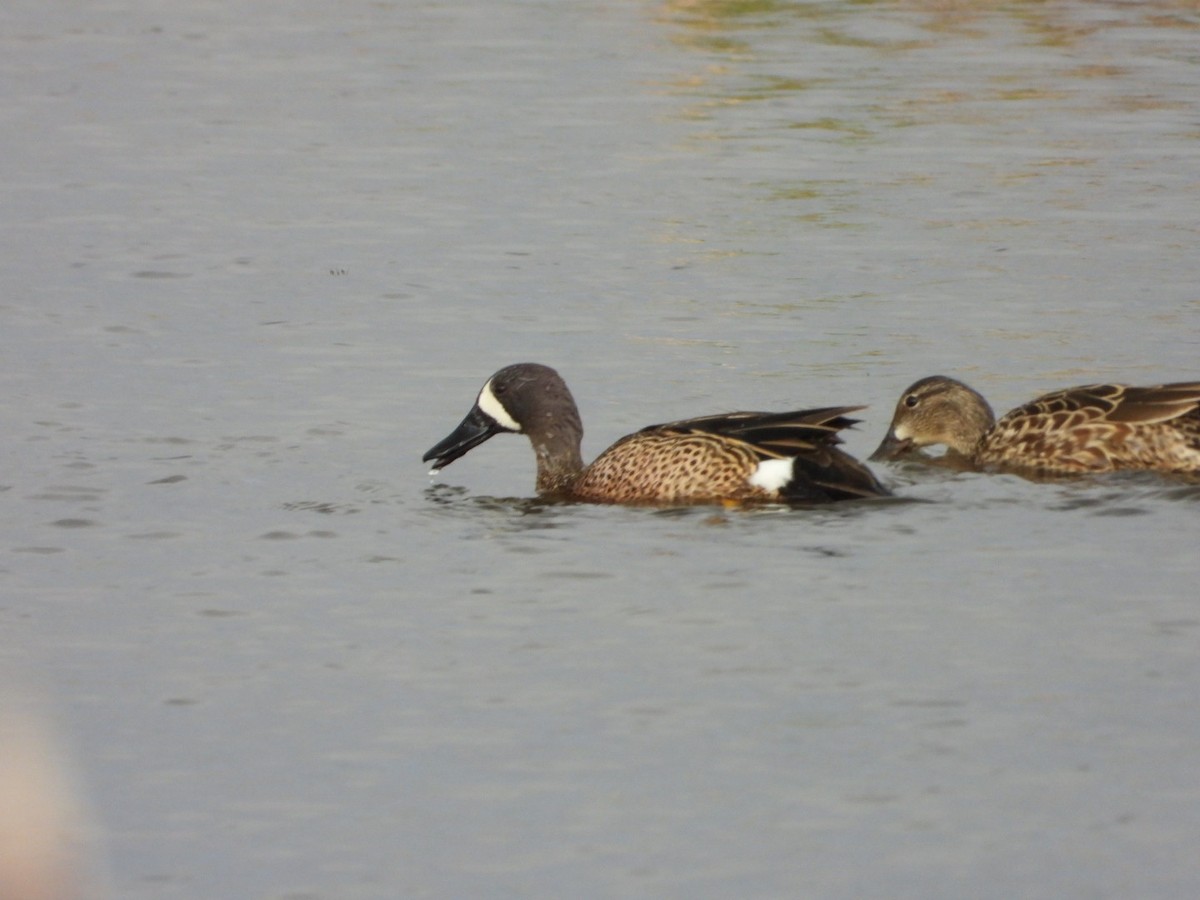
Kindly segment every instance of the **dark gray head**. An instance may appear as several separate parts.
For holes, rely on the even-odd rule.
[[[940,444],[969,459],[983,437],[995,422],[992,410],[982,395],[961,382],[945,376],[931,376],[919,380],[904,391],[897,403],[889,431],[870,459],[875,460],[893,459],[921,447]]]
[[[423,456],[423,461],[434,460],[434,471],[440,470],[499,432],[527,433],[538,452],[540,473],[543,464],[544,448],[553,447],[556,454],[564,456],[564,465],[580,468],[579,451],[582,429],[576,404],[564,381],[553,368],[535,363],[520,363],[501,368],[484,384],[473,407],[457,428]]]

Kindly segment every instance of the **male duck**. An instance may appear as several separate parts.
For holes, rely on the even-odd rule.
[[[483,385],[475,404],[459,426],[424,455],[423,461],[434,460],[434,473],[501,431],[528,435],[537,457],[537,490],[542,495],[598,503],[693,504],[719,502],[822,502],[888,495],[868,468],[838,448],[838,431],[855,423],[843,415],[863,407],[840,407],[779,413],[735,412],[650,426],[617,441],[588,466],[583,465],[580,448],[583,430],[577,407],[565,382],[553,368],[524,362],[500,369]]]
[[[1137,469],[1173,473],[1200,473],[1200,381],[1141,387],[1112,384],[1078,386],[1043,395],[996,420],[986,400],[969,386],[946,376],[931,376],[915,382],[901,395],[888,433],[870,459],[892,459],[923,446],[944,444],[950,456],[977,468],[994,468],[1036,475],[1064,475]]]

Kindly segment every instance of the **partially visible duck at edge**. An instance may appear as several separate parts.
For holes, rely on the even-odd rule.
[[[1200,473],[1200,381],[1139,387],[1116,384],[1098,384],[1074,387],[1049,393],[1011,411],[997,421],[985,397],[961,382],[945,376],[932,376],[917,381],[901,394],[888,433],[870,460],[891,460],[930,445],[946,445],[948,461],[975,469],[999,469],[1032,476],[1056,476],[1128,470],[1147,470],[1168,473]]]
[[[864,407],[848,406],[775,413],[733,412],[651,426],[622,438],[585,466],[581,456],[582,425],[577,406],[565,382],[554,369],[535,363],[520,363],[500,369],[483,385],[471,410],[456,429],[423,456],[423,461],[434,461],[434,474],[499,432],[526,434],[537,456],[537,493],[548,497],[597,503],[676,504],[783,502],[815,503],[883,496],[889,494],[867,467],[839,448],[838,432],[856,422],[845,415]]]

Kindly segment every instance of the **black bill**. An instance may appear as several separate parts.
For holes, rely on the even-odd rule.
[[[468,414],[452,433],[425,453],[421,460],[427,462],[434,459],[434,472],[441,469],[503,430],[495,421],[476,406]]]

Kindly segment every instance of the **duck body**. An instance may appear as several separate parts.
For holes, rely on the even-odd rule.
[[[1119,384],[1095,384],[1068,388],[1040,396],[996,419],[983,396],[963,383],[944,376],[934,376],[917,381],[900,396],[889,431],[871,460],[897,458],[925,446],[944,444],[952,456],[974,468],[1007,470],[1025,474],[1055,476],[1133,470],[1185,473],[1200,473],[1200,382],[1185,382],[1142,387]]]
[[[484,384],[472,409],[453,433],[429,450],[422,459],[435,462],[435,472],[495,434],[508,431],[528,435],[538,460],[537,489],[541,495],[585,502],[637,504],[692,504],[726,502],[820,502],[888,495],[868,468],[840,449],[837,433],[855,422],[845,415],[862,407],[834,407],[781,413],[737,412],[683,420],[651,426],[620,439],[585,466],[580,455],[582,427],[576,405],[561,377],[551,367],[525,362],[501,369]]]

